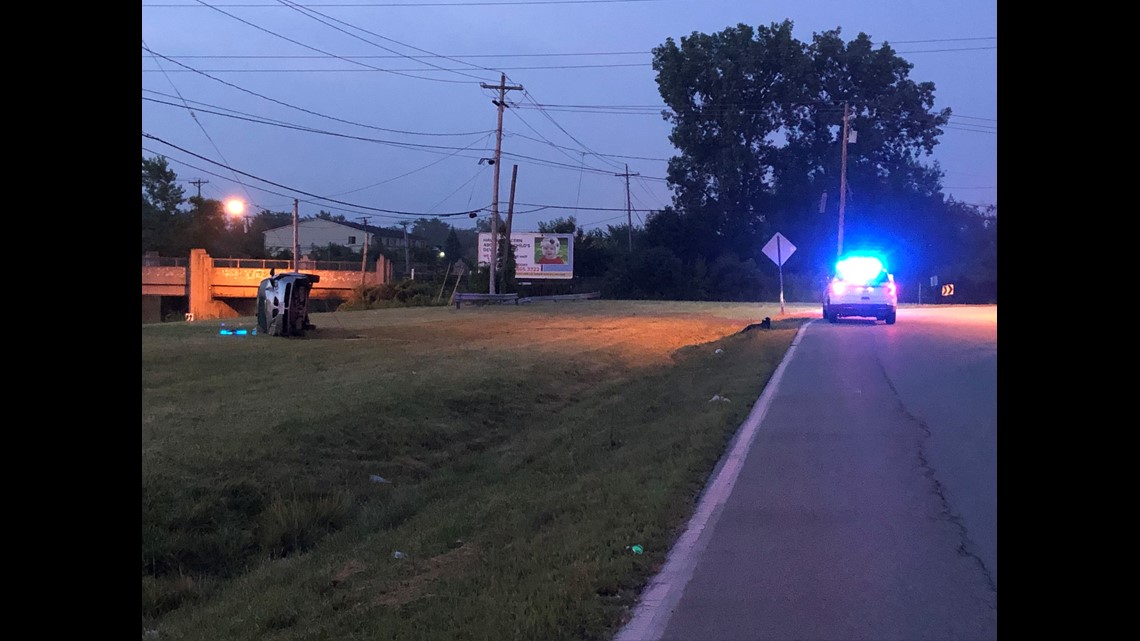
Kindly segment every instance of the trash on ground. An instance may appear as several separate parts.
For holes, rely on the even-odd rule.
[[[710,398],[709,402],[720,401],[727,402],[731,402],[728,398],[720,396],[721,395],[717,394]]]
[[[714,353],[717,354],[723,353],[724,350],[721,348],[717,348]]]
[[[370,476],[370,482],[375,483],[390,483],[392,482],[378,475],[374,474]]]
[[[392,556],[396,559],[400,559],[405,558],[405,554],[401,551],[397,550],[398,551],[394,551]]]
[[[643,554],[643,547],[640,545],[634,545],[632,546],[626,546],[626,548],[632,551],[635,555],[639,555]]]

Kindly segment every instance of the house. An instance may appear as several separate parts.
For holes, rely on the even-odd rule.
[[[345,221],[338,221],[322,218],[308,218],[297,221],[297,236],[300,253],[316,255],[319,250],[331,244],[343,246],[358,252],[364,249],[366,235],[368,247],[401,248],[405,247],[405,239],[410,248],[421,248],[427,246],[427,240],[420,236],[400,230],[389,229]],[[292,249],[294,230],[292,224],[263,231],[265,249],[271,253]]]

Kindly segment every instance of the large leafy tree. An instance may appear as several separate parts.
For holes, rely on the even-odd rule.
[[[650,218],[671,228],[666,235],[687,240],[670,248],[689,263],[698,256],[713,259],[726,250],[741,256],[752,256],[769,227],[766,215],[771,208],[773,191],[773,168],[778,150],[778,135],[798,112],[796,107],[811,96],[805,79],[810,67],[805,45],[793,38],[791,21],[755,29],[743,24],[712,34],[693,33],[676,44],[671,37],[653,51],[659,91],[669,110],[664,117],[674,125],[670,139],[680,153],[670,160],[666,176],[674,192],[674,209]]]
[[[790,20],[756,28],[741,24],[713,34],[694,33],[677,44],[670,38],[653,52],[659,92],[669,109],[665,117],[674,125],[670,139],[680,152],[669,163],[668,178],[674,193],[674,205],[651,217],[647,226],[650,243],[668,246],[690,265],[699,258],[715,265],[726,254],[763,263],[761,248],[775,230],[789,237],[805,252],[787,267],[813,270],[836,253],[844,107],[858,143],[848,145],[845,232],[853,244],[893,238],[891,250],[901,253],[940,212],[940,171],[918,161],[933,150],[950,111],[933,112],[934,84],[909,80],[910,65],[885,44],[875,47],[864,33],[845,43],[838,29],[815,35],[809,44],[796,40]]]
[[[821,263],[838,252],[838,231],[842,169],[846,169],[846,193],[844,197],[844,250],[874,246],[894,255],[895,269],[915,269],[924,254],[914,251],[918,239],[936,219],[944,215],[940,182],[942,175],[937,163],[923,164],[922,159],[932,153],[951,110],[934,111],[934,83],[914,81],[908,77],[913,66],[897,55],[887,42],[876,47],[863,32],[850,42],[843,41],[840,28],[815,35],[808,51],[812,68],[805,81],[814,100],[803,103],[784,132],[786,141],[773,168],[777,193],[773,223],[800,239],[808,263]],[[845,165],[842,156],[845,112],[849,134]]]

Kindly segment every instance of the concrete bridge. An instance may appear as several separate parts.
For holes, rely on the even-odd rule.
[[[270,268],[280,273],[292,270],[292,262],[287,260],[241,259],[218,259],[210,257],[204,249],[194,249],[188,258],[164,258],[153,255],[144,256],[142,268],[142,309],[143,323],[162,321],[162,297],[187,297],[189,319],[197,320],[255,316],[257,291],[261,281],[269,276]],[[371,271],[361,271],[361,263],[333,262],[305,260],[298,261],[297,271],[319,275],[319,279],[310,292],[310,299],[345,300],[350,298],[354,289],[363,285],[378,285],[392,282],[392,263],[380,255]]]

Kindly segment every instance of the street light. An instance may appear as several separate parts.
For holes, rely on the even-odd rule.
[[[243,226],[244,232],[248,234],[249,226],[248,218],[243,215],[245,211],[245,203],[241,199],[235,198],[231,198],[226,201],[224,205],[225,211],[230,215],[236,219],[241,219]]]

